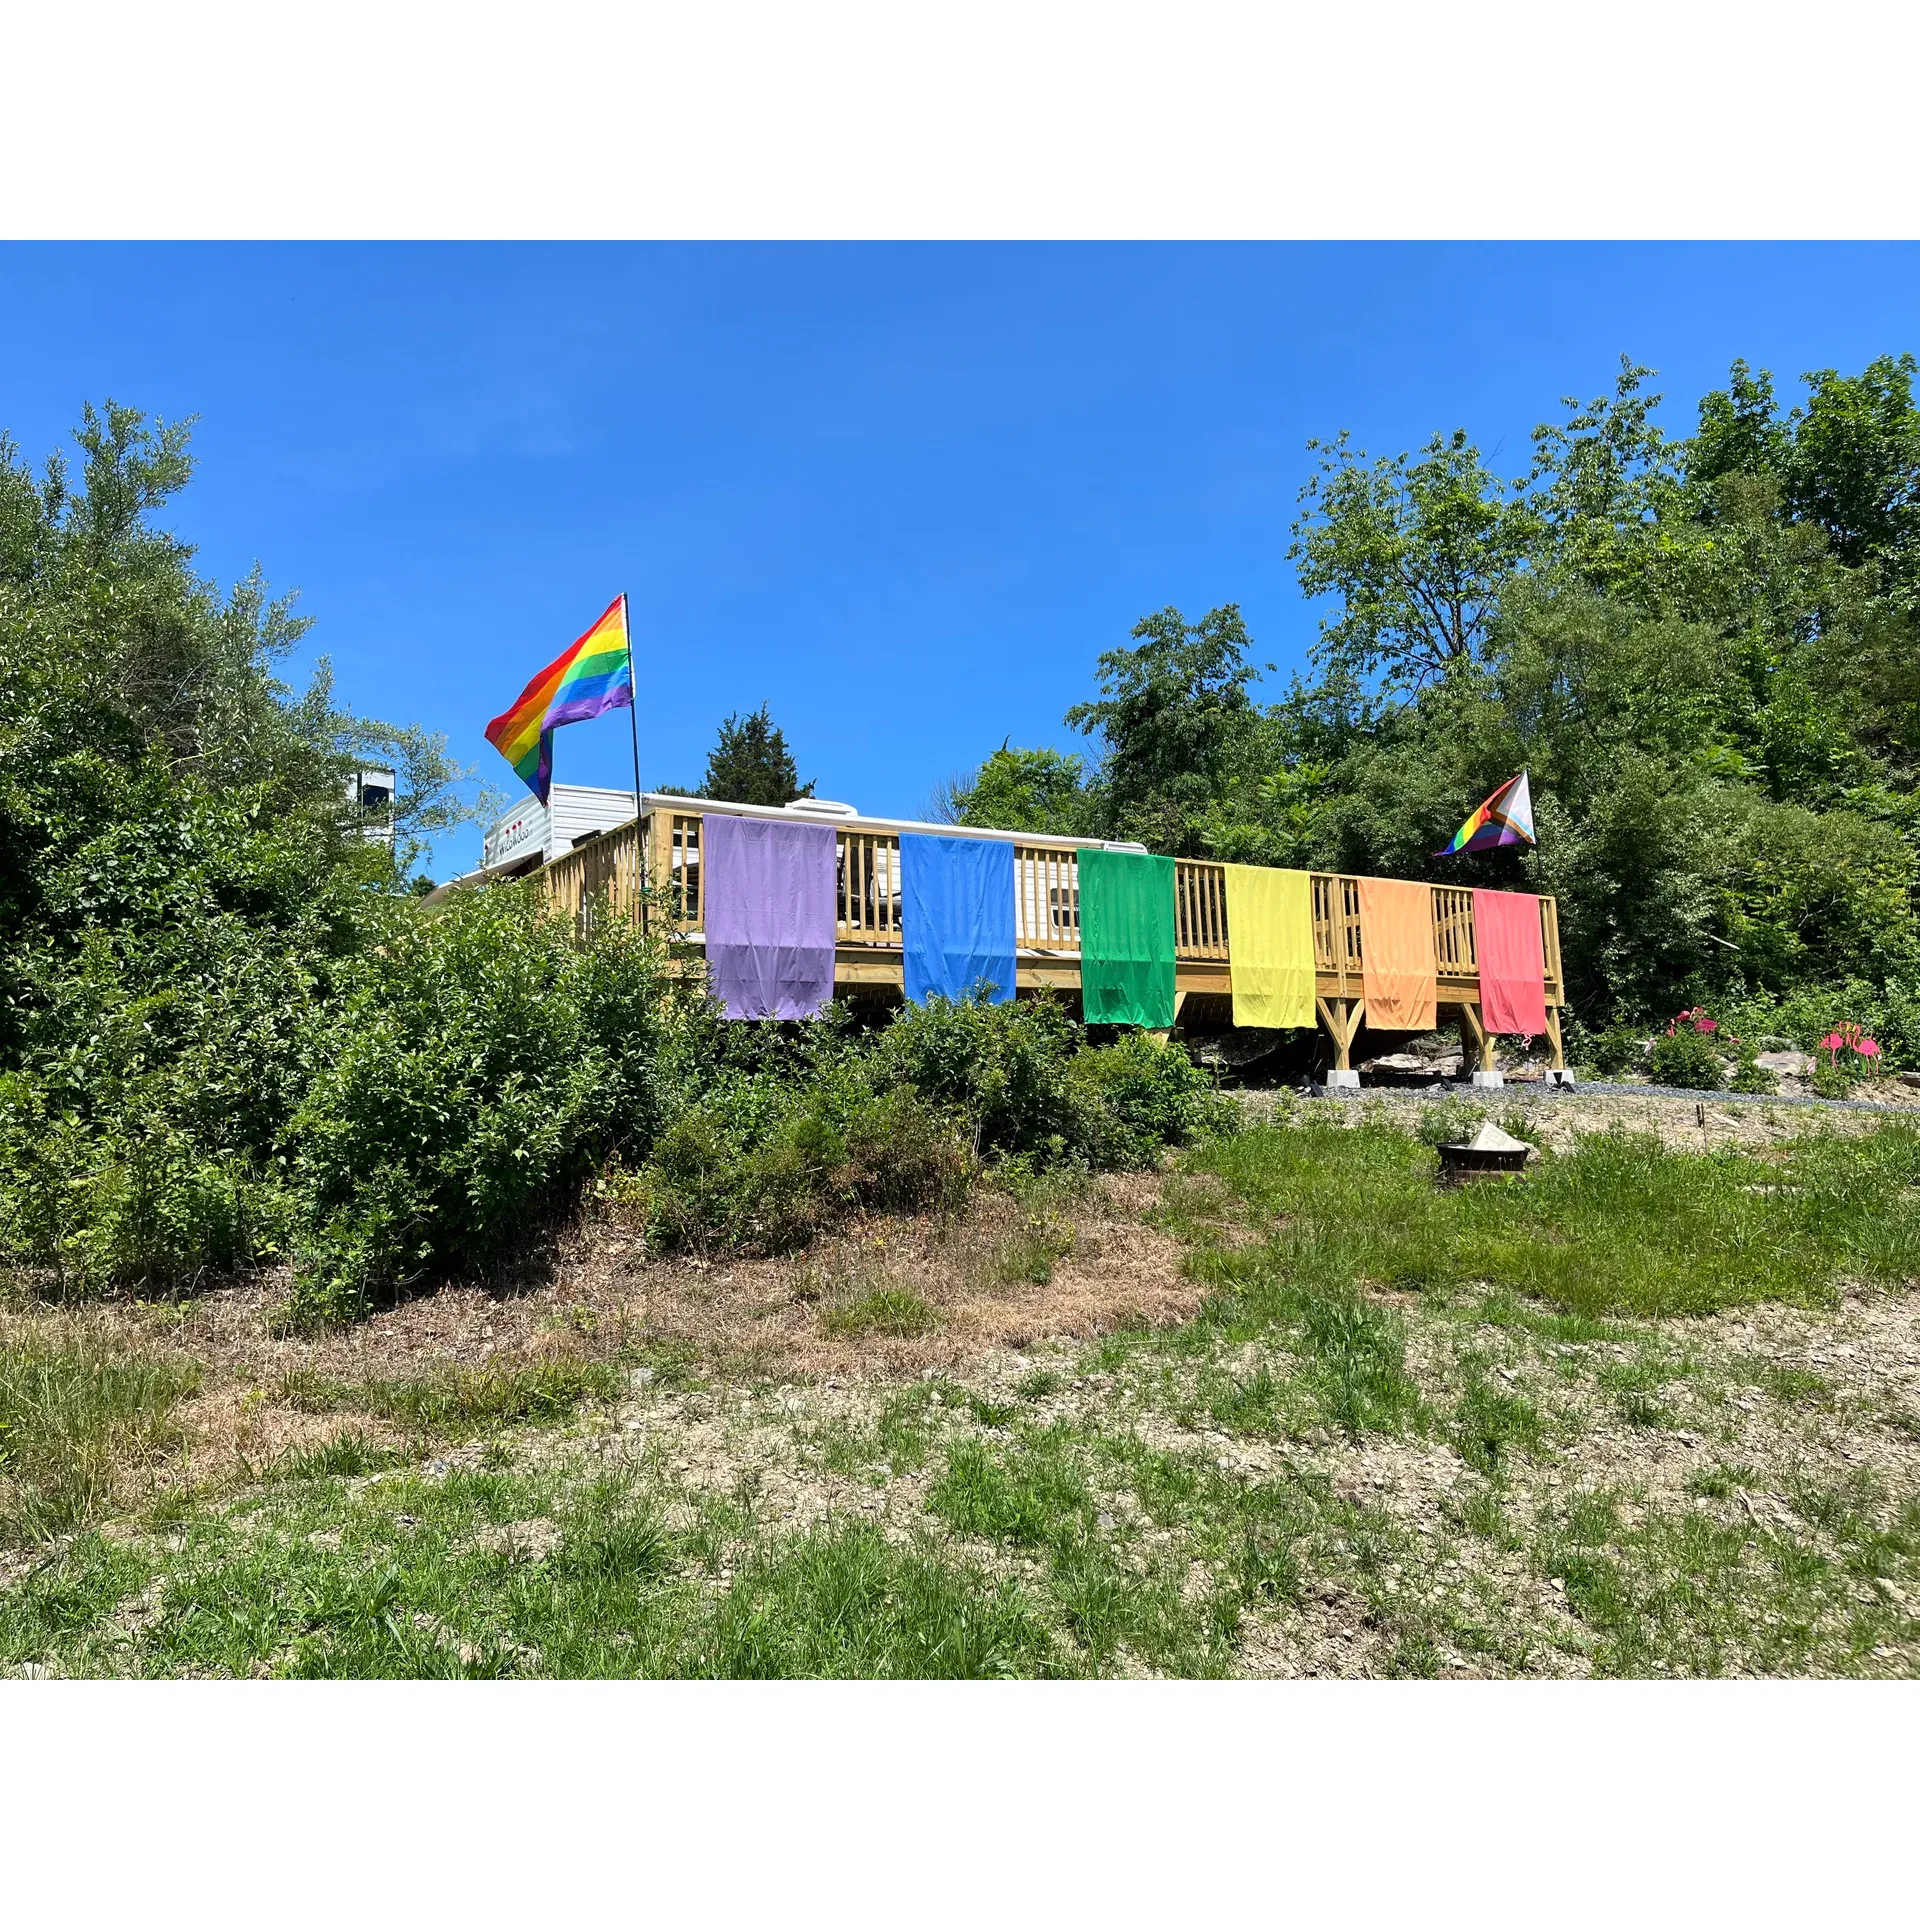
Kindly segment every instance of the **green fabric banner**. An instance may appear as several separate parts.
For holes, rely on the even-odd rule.
[[[1175,1020],[1175,861],[1165,857],[1084,849],[1077,855],[1083,1016],[1088,1023],[1130,1024],[1148,1028],[1169,1028]]]

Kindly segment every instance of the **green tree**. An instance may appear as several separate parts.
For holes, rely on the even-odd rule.
[[[1246,660],[1250,643],[1239,608],[1232,604],[1212,610],[1192,626],[1171,606],[1144,618],[1130,632],[1139,645],[1100,654],[1095,673],[1102,697],[1075,705],[1065,716],[1067,724],[1101,739],[1105,750],[1093,786],[1091,816],[1109,836],[1138,839],[1159,852],[1189,854],[1203,849],[1202,814],[1242,775],[1258,717],[1247,688],[1263,671]]]
[[[1842,566],[1874,569],[1905,605],[1920,585],[1920,414],[1911,391],[1917,364],[1912,354],[1878,357],[1854,377],[1829,369],[1804,374],[1808,402],[1781,417],[1770,374],[1735,361],[1727,388],[1708,394],[1701,403],[1699,431],[1688,450],[1687,473],[1698,484],[1733,474],[1766,476],[1778,484],[1787,516],[1822,530]]]
[[[772,724],[766,702],[749,714],[731,714],[721,723],[716,744],[709,754],[700,798],[776,807],[813,794],[815,783],[800,784],[795,761],[781,729]]]
[[[1524,488],[1527,504],[1538,525],[1531,560],[1536,571],[1551,571],[1601,591],[1632,595],[1663,549],[1656,534],[1684,515],[1684,457],[1653,420],[1661,396],[1643,390],[1653,371],[1622,355],[1614,392],[1583,404],[1570,397],[1563,400],[1567,418],[1542,424],[1533,430],[1534,460]]]
[[[1914,356],[1879,357],[1855,377],[1844,377],[1832,369],[1806,374],[1809,402],[1795,413],[1788,493],[1793,510],[1825,528],[1837,557],[1846,565],[1877,565],[1902,596],[1912,598],[1920,568],[1920,416],[1913,399]]]
[[[324,1039],[329,1008],[403,912],[405,846],[464,813],[441,743],[417,731],[368,723],[337,708],[324,667],[297,697],[278,675],[304,624],[254,576],[223,594],[195,572],[192,549],[154,523],[192,477],[188,430],[110,403],[83,415],[78,480],[58,456],[36,477],[10,442],[0,443],[0,1243],[45,1265],[170,1284],[276,1250],[285,1209],[276,1146]],[[345,788],[354,760],[375,755],[400,765],[402,860],[364,835]]]
[[[1327,443],[1295,547],[1304,592],[1340,596],[1315,657],[1318,679],[1260,717],[1235,779],[1192,818],[1227,857],[1312,859],[1352,871],[1431,876],[1431,855],[1478,797],[1522,764],[1532,771],[1541,846],[1451,861],[1447,876],[1558,892],[1571,989],[1583,1020],[1651,1019],[1704,996],[1853,992],[1903,1018],[1920,1002],[1920,960],[1912,905],[1920,826],[1920,653],[1909,603],[1916,460],[1910,360],[1882,357],[1857,376],[1809,375],[1807,405],[1782,415],[1769,377],[1737,361],[1723,390],[1706,396],[1693,438],[1671,440],[1659,426],[1649,371],[1624,358],[1613,390],[1537,430],[1531,469],[1517,488],[1490,477],[1462,436],[1430,443],[1422,456],[1366,463]]]
[[[1083,783],[1084,763],[1079,755],[1063,755],[1052,749],[1013,749],[1004,743],[970,775],[948,783],[936,799],[936,817],[956,824],[1069,836],[1079,835],[1086,827],[1088,799]]]
[[[1390,694],[1412,695],[1474,657],[1503,586],[1524,563],[1537,532],[1536,519],[1517,489],[1493,475],[1462,431],[1430,440],[1419,458],[1404,454],[1367,461],[1343,431],[1333,442],[1309,441],[1320,467],[1303,488],[1290,552],[1306,596],[1339,595],[1338,615],[1323,622],[1314,660],[1325,677],[1360,687],[1377,684]]]

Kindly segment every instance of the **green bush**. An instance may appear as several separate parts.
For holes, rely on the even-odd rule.
[[[1236,1111],[1183,1051],[1136,1034],[1093,1048],[1056,1002],[1047,999],[995,1005],[976,999],[906,1006],[876,1037],[861,1036],[841,1020],[822,1021],[814,1032],[709,1033],[705,1043],[726,1058],[718,1070],[686,1072],[656,1143],[638,1166],[606,1183],[615,1198],[638,1207],[652,1247],[727,1246],[776,1251],[798,1246],[851,1212],[951,1205],[981,1160],[1118,1169],[1154,1165],[1167,1146],[1231,1129]]]
[[[669,979],[660,948],[616,927],[578,944],[519,887],[466,890],[427,913],[408,870],[408,848],[463,817],[440,745],[415,731],[358,720],[334,707],[324,671],[298,696],[274,673],[302,629],[254,580],[220,594],[154,516],[192,471],[184,433],[117,408],[85,417],[80,481],[35,479],[0,436],[0,863],[0,1262],[58,1290],[184,1287],[293,1260],[292,1315],[333,1318],[416,1282],[486,1270],[563,1217],[602,1168],[610,1190],[643,1202],[650,1238],[662,1243],[794,1247],[851,1211],[947,1204],[986,1157],[1085,1167],[1148,1165],[1166,1144],[1221,1125],[1220,1107],[1183,1054],[1132,1039],[1095,1052],[1057,1003],[931,1005],[866,1035],[842,1008],[805,1024],[729,1023],[695,982]],[[371,840],[343,796],[350,767],[373,756],[401,768],[395,850]]]
[[[1679,1027],[1655,1041],[1647,1062],[1649,1074],[1657,1084],[1679,1088],[1719,1091],[1724,1081],[1724,1068],[1720,1052],[1709,1036],[1686,1027]]]
[[[117,1287],[168,1292],[274,1260],[286,1246],[294,1210],[291,1194],[251,1156],[212,1152],[162,1113],[122,1110],[92,1122],[53,1109],[46,1086],[23,1075],[0,1076],[0,1246],[13,1261],[44,1274],[54,1291],[69,1295]]]
[[[1648,1063],[1642,1037],[1630,1027],[1614,1026],[1604,1030],[1591,1041],[1591,1057],[1594,1068],[1605,1080],[1617,1080],[1630,1073],[1643,1070]]]
[[[303,1213],[294,1308],[298,1314],[329,1316],[358,1309],[372,1291],[483,1266],[570,1201],[580,1181],[611,1153],[651,1137],[658,1089],[654,1069],[674,1013],[655,949],[615,928],[582,947],[522,889],[475,889],[397,933],[340,1010],[321,1065],[286,1134]]]
[[[940,1111],[910,1087],[877,1088],[856,1070],[861,1058],[849,1044],[846,1059],[831,1063],[812,1084],[728,1076],[701,1095],[669,1125],[641,1168],[607,1183],[614,1197],[640,1209],[649,1246],[659,1249],[729,1245],[771,1252],[797,1247],[834,1221],[858,1209],[899,1210],[948,1204],[964,1189],[975,1165],[956,1116]]]
[[[1134,1032],[1121,1033],[1110,1045],[1089,1047],[1082,1031],[1052,997],[995,1005],[976,997],[955,1003],[938,998],[902,1010],[880,1040],[880,1068],[905,1080],[927,1099],[965,1115],[981,1154],[1041,1161],[1062,1160],[1094,1168],[1153,1165],[1165,1146],[1232,1128],[1236,1109],[1214,1091],[1208,1078],[1183,1049]]]
[[[977,995],[955,1003],[939,997],[903,1007],[880,1038],[880,1071],[913,1086],[925,1099],[964,1115],[977,1149],[986,1154],[1061,1153],[1074,1145],[1078,1119],[1069,1072],[1084,1047],[1084,1035],[1052,997],[996,1005]]]
[[[1885,1050],[1883,1066],[1895,1068],[1920,1061],[1920,979],[1895,978],[1879,988],[1856,978],[1844,978],[1825,985],[1810,985],[1783,995],[1751,993],[1731,1002],[1726,1009],[1727,1020],[1739,1033],[1777,1036],[1811,1052],[1828,1033],[1854,1025],[1873,1035]]]
[[[1129,1031],[1107,1046],[1083,1049],[1070,1061],[1067,1076],[1073,1107],[1073,1144],[1086,1164],[1097,1167],[1134,1168],[1155,1166],[1167,1146],[1233,1131],[1239,1109],[1214,1090],[1207,1076],[1182,1047]]]

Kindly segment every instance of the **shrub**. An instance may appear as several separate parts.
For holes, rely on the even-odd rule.
[[[1060,1153],[1073,1144],[1077,1115],[1068,1071],[1084,1048],[1084,1036],[1052,997],[995,1005],[980,994],[955,1003],[938,997],[902,1008],[878,1043],[881,1070],[910,1084],[926,1099],[965,1115],[979,1151],[989,1154]]]
[[[649,1243],[658,1249],[724,1244],[775,1252],[800,1245],[833,1221],[857,1209],[896,1210],[950,1204],[966,1186],[974,1165],[955,1116],[940,1112],[908,1086],[876,1092],[870,1083],[855,1077],[844,1085],[784,1086],[727,1079],[676,1118],[639,1172],[611,1182],[615,1198],[638,1206]]]
[[[1074,1142],[1087,1164],[1106,1167],[1152,1167],[1167,1146],[1233,1131],[1239,1109],[1214,1090],[1205,1073],[1181,1047],[1129,1031],[1108,1046],[1081,1050],[1072,1060],[1067,1078],[1073,1097]]]
[[[911,1086],[891,1089],[858,1108],[848,1124],[846,1139],[857,1190],[862,1203],[891,1211],[953,1204],[958,1199],[973,1171],[973,1159],[959,1135],[953,1116],[939,1112]]]
[[[1808,985],[1784,996],[1750,993],[1728,1007],[1728,1019],[1743,1033],[1777,1035],[1808,1052],[1822,1052],[1820,1043],[1832,1034],[1853,1028],[1870,1035],[1883,1050],[1878,1057],[1883,1067],[1920,1060],[1920,981],[1896,978],[1879,987],[1850,977],[1822,985]]]
[[[162,1112],[126,1108],[89,1123],[76,1114],[50,1112],[47,1089],[22,1075],[0,1076],[0,1245],[16,1262],[42,1272],[61,1293],[112,1287],[171,1290],[276,1258],[285,1244],[293,1213],[291,1196],[248,1155],[212,1153]]]
[[[850,1212],[948,1205],[960,1197],[981,1156],[1012,1162],[1107,1167],[1152,1166],[1167,1145],[1231,1128],[1236,1113],[1183,1051],[1134,1034],[1093,1049],[1056,1003],[1046,1000],[996,1005],[977,999],[905,1007],[879,1036],[867,1040],[838,1022],[792,1045],[772,1034],[752,1044],[752,1062],[687,1076],[670,1096],[682,1101],[642,1166],[607,1183],[615,1198],[639,1207],[650,1246],[728,1245],[773,1252],[796,1247]]]
[[[566,1201],[591,1167],[651,1131],[655,1090],[652,1068],[670,1012],[655,950],[617,928],[581,948],[520,889],[475,890],[399,931],[341,1011],[325,1060],[287,1132],[304,1214],[294,1313],[328,1318],[359,1309],[372,1291],[487,1264]]]
[[[1720,1053],[1710,1036],[1690,1027],[1678,1026],[1656,1041],[1648,1058],[1648,1071],[1657,1084],[1686,1089],[1718,1090],[1723,1086],[1724,1072]]]
[[[1642,1037],[1630,1027],[1616,1025],[1601,1032],[1592,1040],[1591,1051],[1594,1068],[1603,1078],[1616,1080],[1629,1073],[1641,1070],[1646,1066],[1646,1051]]]

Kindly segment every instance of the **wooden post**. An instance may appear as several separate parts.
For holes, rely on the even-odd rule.
[[[1495,1070],[1494,1050],[1491,1038],[1483,1023],[1478,1005],[1471,1002],[1460,1002],[1459,1011],[1463,1034],[1475,1058],[1475,1071],[1489,1073]]]
[[[1351,1043],[1359,1025],[1364,1006],[1362,1001],[1329,1000],[1326,996],[1316,996],[1316,1006],[1335,1049],[1334,1073],[1343,1076],[1351,1074],[1350,1055]],[[1334,1080],[1329,1084],[1341,1084]]]
[[[1551,1051],[1551,1069],[1557,1072],[1565,1072],[1566,1066],[1560,1011],[1559,1007],[1550,1005],[1546,1009],[1547,1034]]]
[[[1462,1001],[1459,1005],[1463,1033],[1473,1046],[1477,1063],[1471,1075],[1473,1085],[1484,1088],[1499,1087],[1505,1083],[1497,1067],[1493,1041],[1484,1024],[1481,1007],[1476,1003]]]

